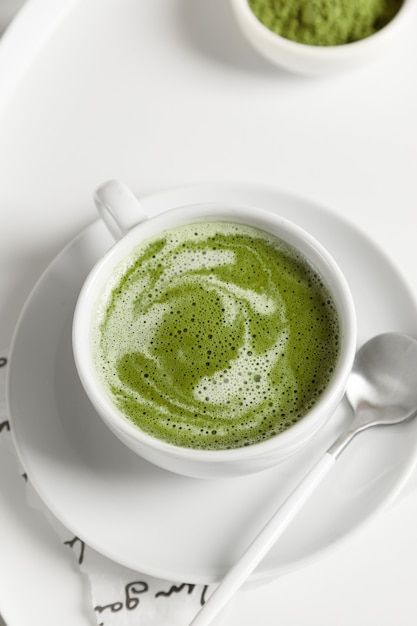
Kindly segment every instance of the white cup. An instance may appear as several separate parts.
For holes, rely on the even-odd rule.
[[[198,204],[172,209],[153,217],[148,218],[135,196],[119,181],[107,181],[96,191],[95,201],[101,216],[116,240],[115,244],[90,272],[79,295],[73,322],[73,348],[77,370],[87,395],[104,422],[117,437],[132,450],[151,463],[173,472],[199,478],[213,478],[237,476],[263,470],[283,461],[302,448],[326,422],[342,399],[356,350],[356,316],[352,297],[346,279],[333,258],[311,235],[296,225],[274,213],[253,207],[235,206],[223,202]],[[143,432],[121,413],[100,381],[93,356],[91,336],[92,319],[98,299],[111,282],[116,268],[129,256],[138,244],[168,229],[191,223],[219,221],[241,223],[269,232],[298,249],[317,271],[329,289],[338,312],[341,330],[340,353],[332,378],[314,405],[300,421],[283,432],[259,443],[232,449],[208,450],[182,447],[163,441]]]

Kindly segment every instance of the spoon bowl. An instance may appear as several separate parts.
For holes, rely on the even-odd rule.
[[[358,352],[356,356],[346,390],[346,397],[355,414],[355,418],[347,430],[343,432],[327,452],[336,459],[355,436],[360,432],[373,426],[392,425],[406,421],[417,415],[417,341],[408,335],[397,333],[387,333],[377,336],[368,341]]]
[[[382,423],[391,424],[403,421],[414,416],[417,408],[417,342],[409,336],[397,333],[388,333],[372,338],[357,352],[346,392],[347,398],[355,413],[362,411],[366,407],[370,410],[378,411],[378,421]]]

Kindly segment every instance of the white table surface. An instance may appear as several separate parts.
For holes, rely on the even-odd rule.
[[[413,29],[387,57],[354,72],[329,79],[308,79],[284,73],[260,58],[242,38],[226,0],[61,0],[29,0],[0,43],[0,348],[9,346],[15,321],[35,281],[66,242],[96,218],[91,192],[106,178],[121,178],[140,194],[188,183],[214,181],[249,181],[274,185],[318,202],[358,225],[393,259],[417,294],[414,209],[417,205],[417,41]],[[414,626],[416,621],[415,566],[417,558],[417,484],[413,489],[414,476],[404,495],[390,509],[311,565],[258,589],[240,595],[229,616],[229,626],[270,625],[357,626]],[[0,611],[10,626],[61,624],[91,625],[80,580],[69,567],[43,518],[26,517],[24,493],[11,459],[2,460],[0,479]],[[50,598],[56,596],[57,602],[44,602],[40,589]]]

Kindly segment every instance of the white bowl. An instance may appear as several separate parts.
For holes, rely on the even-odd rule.
[[[371,61],[388,51],[392,43],[396,40],[401,39],[401,35],[409,24],[412,23],[411,14],[416,8],[417,0],[404,0],[403,4],[392,20],[384,27],[371,36],[352,43],[330,46],[320,46],[303,44],[285,38],[277,34],[264,25],[256,16],[250,8],[248,0],[231,0],[232,7],[242,31],[248,40],[259,53],[273,63],[295,73],[316,76],[331,74],[358,67]]]

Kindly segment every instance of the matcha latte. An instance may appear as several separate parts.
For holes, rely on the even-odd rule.
[[[167,230],[142,242],[116,270],[96,306],[92,335],[94,363],[103,387],[121,412],[142,431],[163,441],[182,447],[210,450],[237,448],[263,441],[289,428],[308,412],[329,382],[339,356],[339,319],[330,293],[315,270],[299,252],[271,234],[245,225],[225,222],[199,222]]]

